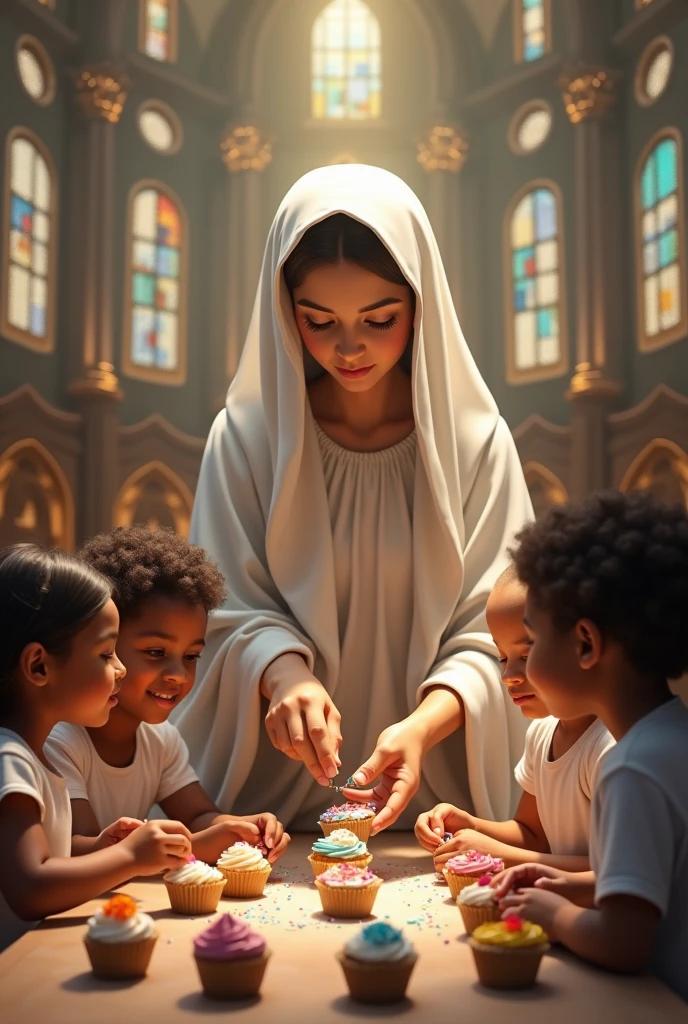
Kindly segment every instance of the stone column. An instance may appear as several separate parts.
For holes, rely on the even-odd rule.
[[[228,272],[226,296],[226,346],[222,369],[224,383],[231,380],[236,372],[251,317],[261,266],[264,242],[261,215],[262,210],[261,175],[272,159],[272,144],[259,129],[251,125],[229,128],[223,136],[220,145],[222,159],[229,173],[229,222],[226,228],[228,240]],[[224,401],[224,390],[220,399]]]

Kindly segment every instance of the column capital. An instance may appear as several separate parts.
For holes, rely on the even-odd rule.
[[[622,387],[618,382],[606,376],[602,369],[592,367],[586,363],[581,363],[576,366],[575,372],[571,379],[569,388],[566,394],[567,401],[574,401],[584,398],[595,398],[613,400],[621,393]]]
[[[100,119],[112,124],[117,124],[121,118],[131,82],[120,66],[108,62],[86,66],[77,73],[75,84],[75,102],[85,116],[92,119]]]
[[[119,381],[112,364],[105,362],[100,362],[94,366],[87,368],[83,378],[72,383],[69,387],[69,394],[76,398],[101,397],[119,401],[124,397],[119,385]]]
[[[456,127],[437,125],[430,130],[426,139],[417,145],[417,159],[421,166],[429,173],[440,171],[456,174],[460,171],[467,159],[469,146],[468,141]]]
[[[221,139],[220,144],[221,158],[227,169],[232,174],[248,170],[262,172],[272,160],[272,143],[261,130],[251,124],[227,129]]]
[[[616,101],[616,88],[621,76],[620,72],[611,68],[580,64],[566,66],[558,81],[567,115],[572,124],[577,124],[587,120],[602,119],[608,116]]]

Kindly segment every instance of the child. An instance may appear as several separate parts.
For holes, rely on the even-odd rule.
[[[515,770],[515,776],[523,791],[516,813],[511,821],[495,822],[479,819],[449,804],[439,804],[429,812],[420,815],[416,824],[416,835],[421,845],[435,854],[435,864],[438,870],[456,853],[474,849],[502,858],[507,865],[531,862],[550,865],[571,871],[582,871],[589,868],[588,858],[590,803],[595,777],[602,757],[614,741],[604,725],[593,714],[566,720],[550,717],[546,706],[533,690],[526,675],[525,666],[530,644],[523,622],[526,592],[512,564],[500,576],[488,600],[486,611],[488,625],[499,652],[503,680],[512,699],[526,718],[533,720],[526,737],[525,753]],[[457,834],[443,845],[440,837],[447,831]]]
[[[147,816],[157,802],[166,816],[183,821],[192,834],[193,852],[199,858],[214,864],[224,849],[240,840],[264,847],[271,863],[279,859],[290,839],[274,815],[265,813],[241,818],[221,814],[201,786],[189,762],[187,747],[167,718],[191,690],[204,643],[208,614],[224,599],[224,580],[203,550],[168,530],[153,531],[138,525],[97,536],[85,546],[81,556],[113,583],[121,622],[117,648],[127,670],[116,707],[106,722],[94,728],[62,723],[52,733],[45,748],[65,777],[72,802],[74,855],[90,850],[104,823],[125,814],[139,820]]]
[[[3,633],[0,649],[0,922],[0,949],[6,947],[40,918],[72,908],[138,875],[179,867],[190,853],[190,833],[178,822],[151,822],[128,835],[129,821],[117,822],[94,839],[90,855],[77,860],[70,859],[71,812],[65,782],[43,755],[43,744],[53,726],[62,719],[77,726],[101,726],[107,721],[125,672],[115,653],[119,619],[108,580],[76,558],[60,551],[46,551],[33,544],[18,544],[0,551],[0,613]]]
[[[585,909],[544,888],[566,890],[569,875],[535,866],[512,868],[495,883],[501,896],[514,886],[542,885],[508,893],[503,905],[542,925],[553,940],[560,941],[582,957],[617,971],[634,972],[649,967],[682,997],[688,1001],[688,885],[688,709],[670,691],[667,680],[678,678],[688,667],[685,633],[688,620],[688,516],[681,506],[669,506],[646,494],[600,493],[581,502],[551,509],[544,518],[520,532],[514,558],[519,577],[527,586],[526,625],[531,642],[527,668],[531,687],[555,715],[566,718],[596,713],[617,740],[600,768],[592,807],[591,860],[595,875],[594,909]]]

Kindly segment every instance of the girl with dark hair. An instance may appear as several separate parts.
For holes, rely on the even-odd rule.
[[[451,800],[487,818],[510,817],[514,793],[512,770],[523,749],[524,724],[503,691],[496,654],[485,620],[486,597],[508,561],[506,549],[514,533],[532,516],[516,448],[462,336],[432,228],[415,194],[395,176],[375,167],[348,165],[320,168],[298,181],[282,202],[268,239],[254,312],[239,369],[206,445],[192,521],[192,538],[207,549],[226,577],[230,597],[211,619],[199,680],[176,720],[203,783],[222,809],[239,813],[260,799],[296,829],[313,829],[343,759],[361,789],[344,794],[376,805],[373,833],[394,823],[410,828],[427,801]]]
[[[125,670],[114,651],[120,620],[106,578],[79,559],[62,551],[48,551],[32,544],[17,544],[0,552],[0,621],[3,627],[0,648],[0,914],[0,950],[26,930],[29,922],[80,904],[138,874],[154,874],[164,868],[177,866],[190,852],[189,833],[179,822],[154,822],[144,825],[132,819],[121,819],[101,834],[95,853],[71,860],[71,808],[65,782],[45,758],[42,745],[59,720],[95,727],[106,723]]]

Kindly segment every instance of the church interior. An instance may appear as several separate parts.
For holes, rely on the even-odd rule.
[[[0,231],[0,546],[29,538],[73,550],[88,537],[115,524],[147,523],[187,531],[205,437],[238,364],[251,312],[267,230],[281,198],[298,176],[320,165],[345,162],[377,164],[399,175],[419,194],[434,226],[464,335],[517,443],[536,512],[599,488],[648,488],[663,498],[688,502],[688,265],[687,261],[688,5],[684,0],[97,0],[5,0],[0,4],[0,133],[2,140]]]

